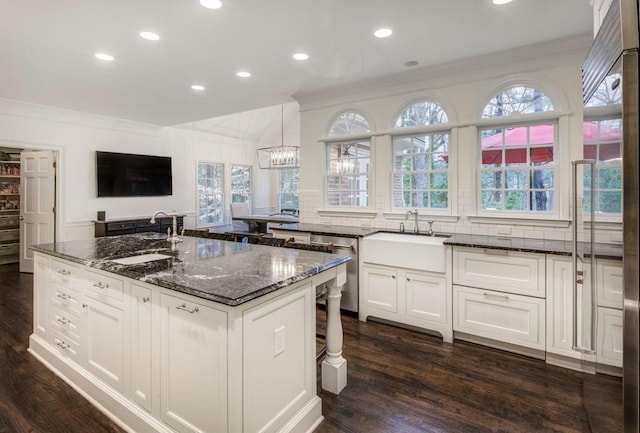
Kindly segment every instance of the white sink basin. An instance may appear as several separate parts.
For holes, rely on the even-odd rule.
[[[145,254],[132,256],[123,258],[110,260],[112,262],[119,264],[126,265],[130,265],[146,263],[153,261],[171,258],[171,256],[162,254],[154,253]]]
[[[442,243],[448,238],[444,237],[395,233],[377,233],[364,237],[361,253],[364,262],[413,269],[442,273],[446,272],[446,246]]]

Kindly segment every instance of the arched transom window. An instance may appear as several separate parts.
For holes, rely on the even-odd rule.
[[[329,136],[337,136],[341,135],[365,133],[371,131],[369,123],[364,116],[354,111],[348,111],[339,114],[334,120],[329,129]]]
[[[528,120],[528,115],[543,112],[553,111],[553,103],[541,90],[531,87],[515,86],[499,92],[484,107],[482,117],[494,119],[491,125],[479,128],[480,147],[479,176],[479,190],[481,211],[499,211],[527,213],[534,212],[551,212],[555,210],[556,168],[555,152],[557,139],[557,120],[550,121]],[[503,118],[519,114],[520,121],[516,124],[500,122]]]
[[[419,101],[406,106],[395,121],[395,126],[398,130],[393,139],[393,160],[394,168],[392,194],[393,208],[416,208],[445,210],[449,208],[449,152],[450,130],[445,127],[435,132],[421,133],[406,135],[402,134],[402,128],[442,124],[448,123],[448,116],[441,106],[433,102],[427,101]]]

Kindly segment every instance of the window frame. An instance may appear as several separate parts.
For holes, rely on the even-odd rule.
[[[616,105],[604,106],[584,107],[583,124],[590,122],[600,122],[610,120],[620,120],[620,134],[619,147],[620,157],[622,158],[622,151],[623,134],[622,129],[622,109],[621,105],[617,104]],[[619,190],[603,190],[609,191],[620,192],[620,207],[621,211],[619,213],[607,212],[602,212],[597,209],[594,212],[597,220],[608,222],[622,222],[622,216],[623,186],[621,180],[621,186]],[[596,158],[594,168],[596,172],[594,199],[598,201],[598,193],[602,191],[598,186],[598,180],[601,168],[619,168],[622,172],[622,159],[616,164],[609,163],[607,167],[603,167],[603,164]],[[583,153],[586,145],[596,145],[597,156],[600,150],[600,146],[604,144],[610,144],[611,142],[603,142],[598,141],[589,143],[585,142],[583,136],[583,145],[582,149]]]
[[[485,216],[507,216],[513,218],[524,218],[531,217],[547,219],[560,215],[559,196],[559,170],[560,164],[558,147],[560,122],[558,118],[543,120],[512,122],[485,122],[477,128],[478,149],[476,166],[477,170],[476,183],[476,194],[478,215]],[[486,130],[520,128],[524,127],[528,128],[541,125],[553,125],[554,129],[553,146],[553,164],[545,166],[533,166],[530,161],[525,165],[509,167],[504,161],[500,167],[483,167],[482,158],[482,132]],[[510,190],[505,186],[507,172],[527,171],[527,188],[514,191],[526,191],[527,197],[528,210],[509,210],[504,208],[500,209],[482,209],[482,175],[486,172],[496,172],[501,171],[504,177],[501,181],[504,186],[500,189],[504,194],[502,202],[506,201],[506,194]],[[537,170],[551,170],[553,174],[553,187],[540,189],[544,191],[551,191],[553,198],[553,206],[551,211],[537,211],[532,209],[531,193],[535,191],[530,182],[532,173]],[[525,149],[528,161],[531,154],[530,150],[538,147],[530,143],[528,138],[526,145],[516,146],[510,148],[503,145],[497,149],[504,151],[508,149],[512,150]],[[540,147],[548,147],[548,144],[542,144]],[[503,118],[495,118],[499,120]]]
[[[567,166],[566,154],[561,153],[560,148],[561,137],[566,139],[564,129],[569,127],[565,118],[569,113],[561,112],[558,100],[567,104],[562,98],[557,96],[557,92],[550,92],[546,86],[526,80],[515,80],[494,89],[484,100],[483,104],[478,107],[478,119],[475,124],[476,128],[476,143],[475,148],[476,156],[475,167],[476,171],[475,184],[476,216],[470,216],[471,222],[494,218],[499,219],[509,218],[513,222],[520,220],[536,220],[540,222],[554,220],[560,225],[565,226],[567,221],[560,221],[560,216],[565,214],[567,210],[564,202],[567,198],[561,187],[565,178],[563,167]],[[528,153],[526,165],[515,168],[521,170],[526,169],[528,173],[527,188],[527,199],[528,210],[509,210],[504,208],[504,203],[502,209],[482,209],[482,173],[488,170],[483,170],[482,161],[482,131],[486,130],[525,127],[529,128],[540,124],[552,124],[554,128],[553,145],[553,161],[551,165],[545,166],[540,166],[540,170],[552,169],[553,173],[553,188],[544,188],[552,193],[552,209],[548,211],[538,211],[532,208],[531,192],[537,190],[531,186],[531,173],[538,167],[531,163]],[[519,87],[536,91],[540,93],[550,105],[549,109],[542,111],[524,112],[514,111],[504,115],[491,117],[486,116],[487,108],[499,95]],[[528,132],[526,150],[529,152],[531,145]],[[506,173],[507,167],[505,161],[501,170]],[[503,179],[503,191],[508,191]],[[524,146],[513,146],[520,149]],[[503,143],[502,149],[506,148]],[[504,197],[502,203],[506,202]]]
[[[245,164],[230,164],[229,175],[229,183],[230,199],[229,203],[239,203],[243,201],[234,201],[234,195],[238,195],[246,197],[245,201],[249,204],[249,209],[252,209],[252,203],[253,171],[253,166]],[[248,183],[249,181],[248,192],[244,195],[241,190],[237,191],[234,187],[233,174],[234,168],[238,167],[249,170],[249,176]]]
[[[226,168],[224,163],[220,162],[196,161],[196,171],[195,175],[196,189],[196,228],[203,228],[217,226],[225,224],[225,211],[226,207],[225,192],[225,186],[226,180],[225,176]],[[200,185],[200,165],[219,166],[221,170],[220,179],[220,185],[219,192],[221,196],[219,209],[220,213],[220,217],[218,221],[210,222],[203,224],[200,223],[200,200],[201,194],[199,189]],[[215,178],[211,178],[213,181]]]
[[[290,168],[277,170],[278,172],[278,195],[277,193],[278,201],[278,212],[282,212],[283,207],[282,200],[283,195],[289,195],[295,197],[295,201],[297,204],[296,208],[299,212],[300,205],[299,204],[299,191],[300,171],[300,167]],[[295,192],[291,191],[283,191],[282,186],[282,177],[285,172],[290,172],[292,171],[297,171],[297,181],[293,183],[295,183],[296,187]]]
[[[343,140],[327,141],[325,144],[325,180],[324,184],[325,190],[325,195],[324,199],[325,205],[328,209],[361,210],[368,210],[373,206],[372,199],[372,189],[373,175],[375,170],[373,163],[374,158],[373,151],[373,141],[371,137],[366,138]],[[330,158],[330,146],[351,146],[356,145],[356,149],[359,149],[361,143],[369,143],[369,154],[368,158],[358,156],[358,150],[354,158]],[[356,196],[363,192],[366,192],[366,205],[341,205],[329,204],[329,196],[331,192],[344,193],[351,193],[356,192]],[[330,178],[335,176],[342,177],[361,178],[367,182],[367,189],[354,188],[336,189],[330,188]],[[343,161],[349,162],[353,160],[354,168],[360,165],[356,162],[362,159],[369,159],[368,171],[364,172],[355,171],[346,173],[335,173],[331,172],[330,167],[331,162],[336,160],[339,165]]]
[[[453,128],[450,112],[443,107],[441,102],[431,97],[421,97],[412,99],[403,105],[401,109],[397,110],[395,115],[392,119],[392,128],[390,148],[391,161],[390,196],[391,212],[406,212],[407,210],[416,209],[432,214],[438,214],[451,215],[453,209],[452,196],[453,184],[455,175],[452,162],[453,154],[452,148]],[[407,206],[396,206],[395,196],[397,192],[405,193],[403,189],[396,189],[395,180],[397,174],[402,174],[404,170],[396,171],[396,139],[409,138],[414,138],[422,136],[433,136],[437,135],[447,135],[447,148],[448,159],[446,170],[437,170],[431,169],[422,171],[427,174],[434,173],[446,173],[447,181],[447,189],[434,191],[446,191],[447,207],[417,206],[413,205]],[[441,112],[440,117],[445,119],[441,122],[427,123],[405,126],[397,126],[406,111],[417,104],[431,104],[437,107]],[[432,188],[426,187],[418,191],[425,191],[431,198]],[[413,174],[416,170],[410,170]]]

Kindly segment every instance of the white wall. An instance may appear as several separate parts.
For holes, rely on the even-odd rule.
[[[275,209],[276,185],[273,171],[257,169],[256,148],[274,145],[281,142],[281,127],[280,106],[273,108],[264,115],[259,113],[251,116],[251,124],[247,124],[242,116],[234,121],[229,117],[221,123],[233,123],[234,128],[225,132],[198,129],[199,122],[178,127],[160,128],[155,126],[0,99],[0,146],[34,150],[45,149],[57,152],[58,172],[58,241],[93,237],[93,221],[98,210],[104,210],[108,220],[133,217],[147,217],[157,210],[175,211],[187,215],[185,226],[195,227],[195,170],[197,161],[224,162],[227,166],[232,163],[255,164],[253,181],[256,188],[254,196],[254,209],[260,211]],[[95,150],[168,156],[173,157],[173,195],[166,197],[96,198]],[[287,123],[299,124],[297,104],[287,105]]]
[[[446,70],[438,78],[430,80],[426,71],[426,80],[342,96],[334,95],[330,98],[301,101],[301,137],[302,153],[301,176],[301,218],[303,222],[330,225],[377,227],[397,229],[405,215],[398,213],[393,214],[390,201],[391,137],[384,133],[389,131],[393,120],[401,109],[414,99],[428,98],[437,102],[448,112],[452,124],[460,125],[453,130],[451,142],[453,172],[458,174],[450,179],[453,219],[421,210],[422,230],[426,227],[425,220],[435,220],[434,229],[439,232],[503,235],[563,240],[570,239],[569,222],[570,160],[582,158],[582,116],[581,67],[588,45],[581,43],[567,46],[565,53],[549,51],[549,56],[544,53],[510,62],[506,57],[494,63],[493,68],[480,64],[476,67],[472,64],[461,65],[446,78]],[[526,83],[542,88],[552,99],[561,113],[559,121],[559,160],[561,165],[556,179],[560,193],[557,201],[560,212],[555,221],[480,220],[477,216],[476,199],[476,166],[477,130],[475,126],[484,104],[502,86],[511,83]],[[357,110],[367,117],[376,132],[372,140],[373,185],[370,214],[338,213],[324,207],[324,177],[325,145],[320,140],[324,137],[333,117],[343,110]],[[619,224],[611,224],[597,233],[599,242],[621,241]],[[475,70],[478,78],[474,79],[470,76]]]

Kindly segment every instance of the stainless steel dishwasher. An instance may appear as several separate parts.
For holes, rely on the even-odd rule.
[[[353,259],[347,263],[347,280],[342,289],[341,309],[353,312],[358,312],[358,238],[353,238],[319,235],[311,235],[310,240],[310,244],[333,244],[333,253],[340,255],[348,255]]]

